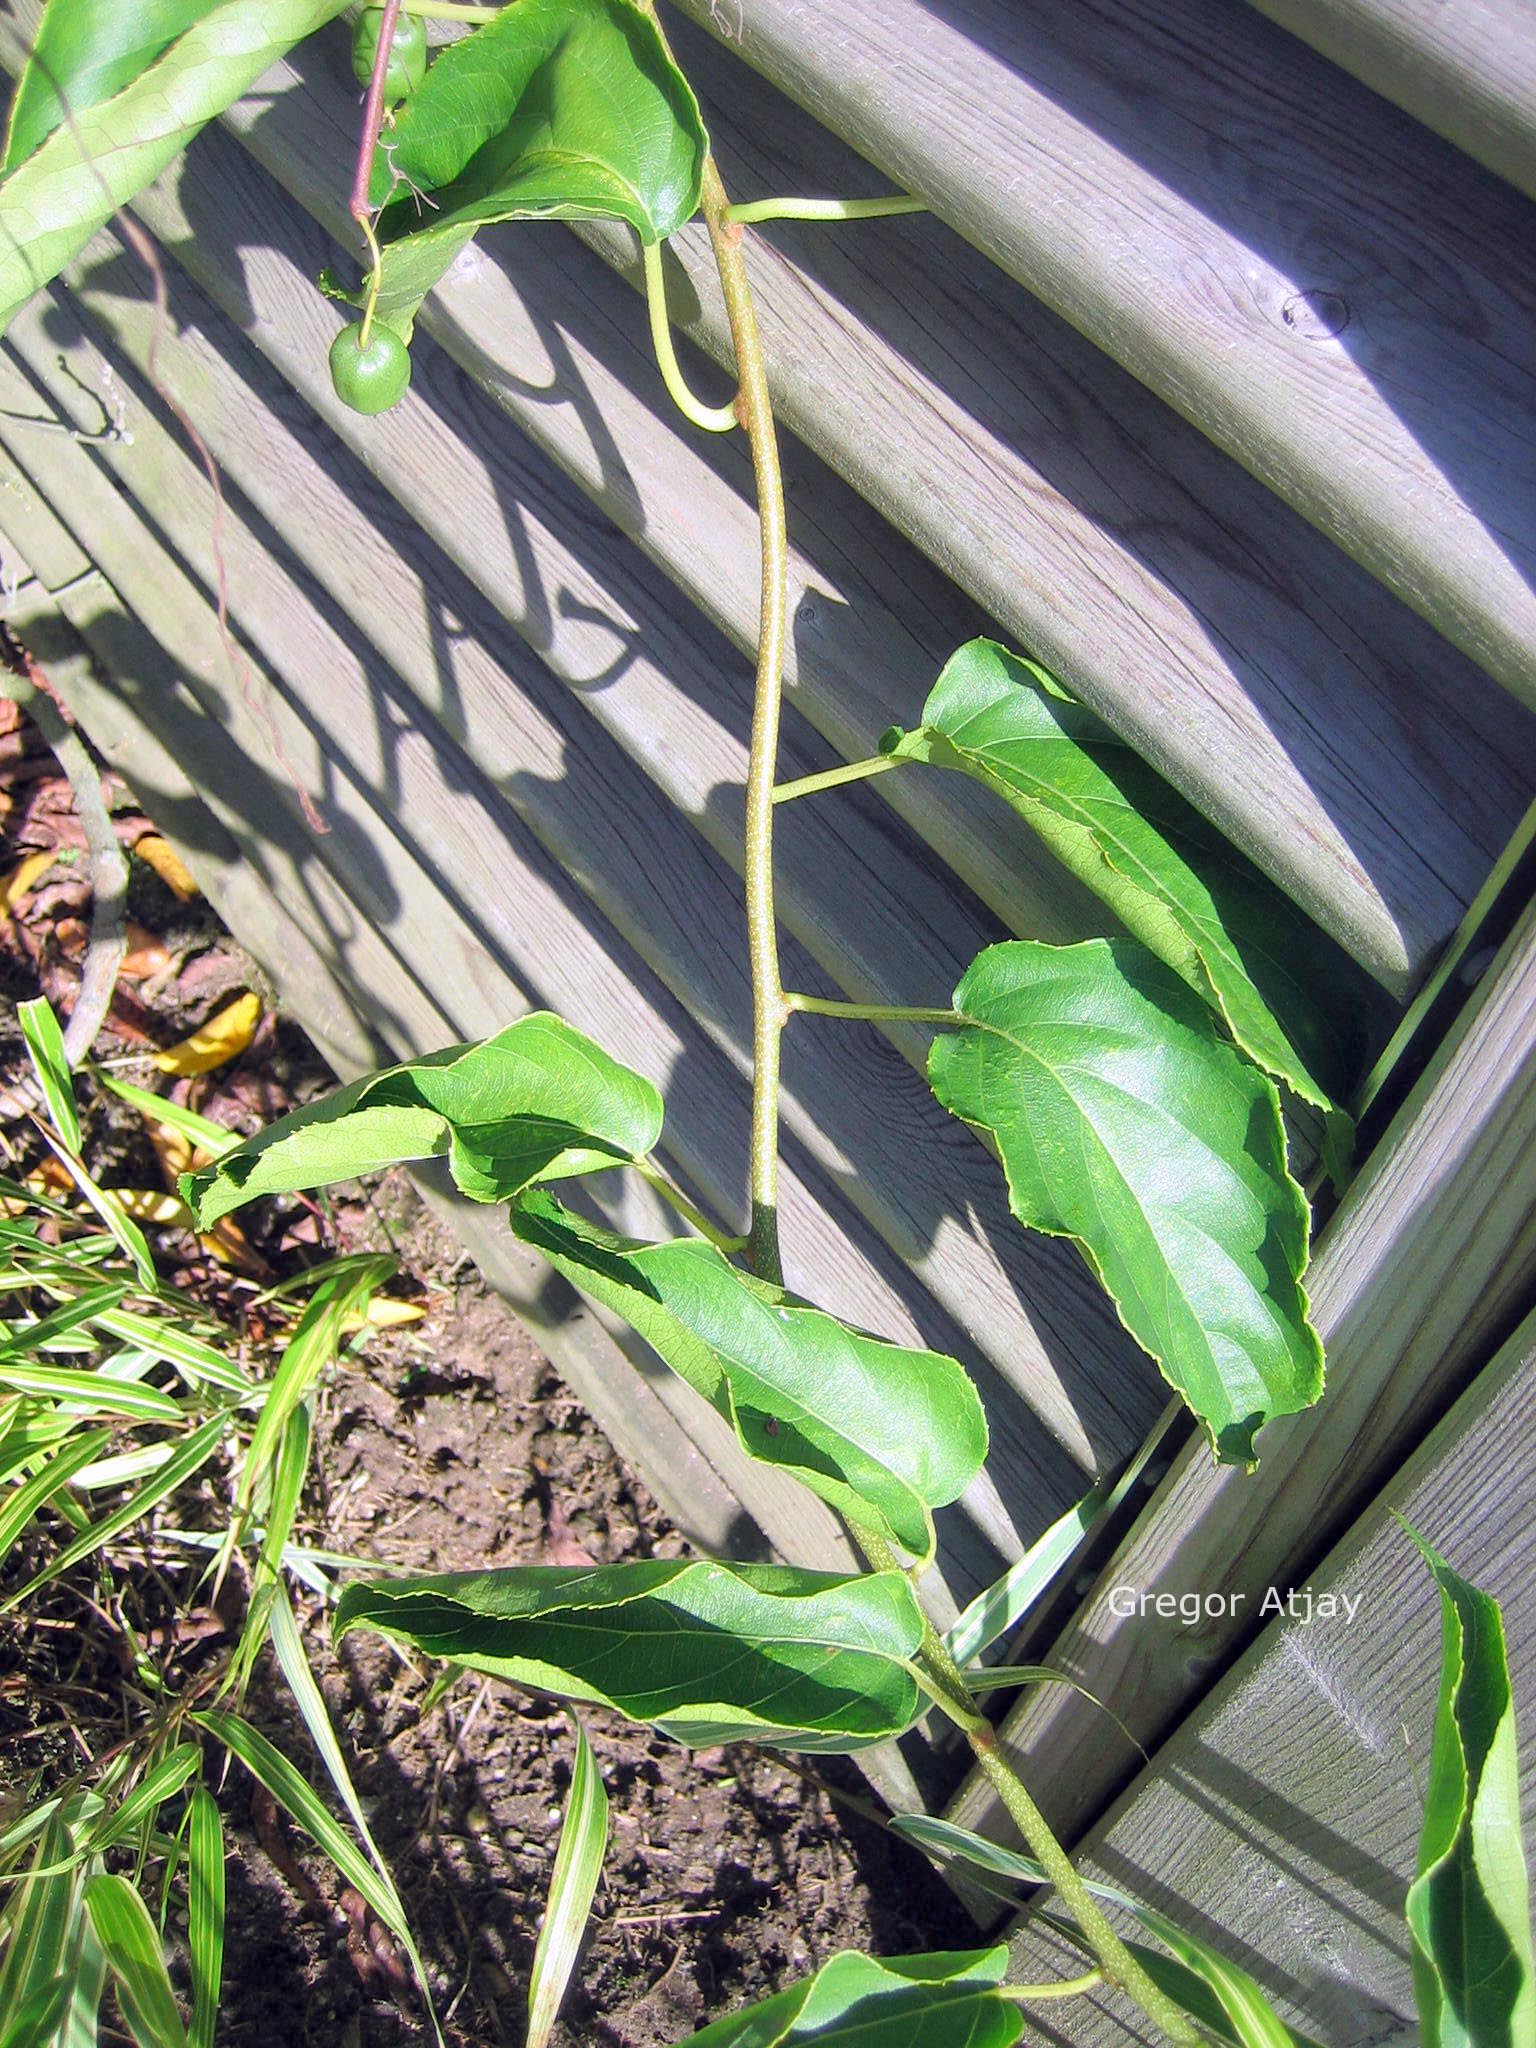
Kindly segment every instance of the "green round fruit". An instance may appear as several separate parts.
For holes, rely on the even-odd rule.
[[[385,102],[392,105],[407,98],[421,83],[427,67],[427,46],[425,26],[421,18],[401,12],[398,18],[385,81]],[[352,57],[354,73],[359,83],[366,86],[370,83],[383,21],[383,7],[367,7],[361,15],[355,27]]]
[[[403,398],[411,380],[411,360],[406,346],[392,330],[376,322],[365,348],[361,343],[362,329],[360,322],[341,329],[328,352],[334,389],[343,402],[362,415],[377,415],[391,408]]]

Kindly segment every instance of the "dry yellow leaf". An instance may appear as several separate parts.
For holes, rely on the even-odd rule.
[[[205,1024],[181,1042],[155,1055],[154,1063],[162,1071],[179,1075],[192,1075],[211,1071],[235,1058],[250,1046],[261,1016],[260,1000],[253,992],[239,997],[219,1011]]]
[[[177,1196],[163,1191],[115,1188],[111,1191],[118,1204],[131,1219],[139,1223],[166,1225],[174,1224],[186,1226],[192,1222],[191,1212]]]
[[[10,873],[0,887],[0,897],[8,914],[26,896],[41,878],[57,861],[56,851],[39,851],[27,855]]]
[[[195,879],[170,844],[158,835],[147,835],[137,840],[133,850],[182,901],[189,901],[200,893]]]
[[[376,1297],[369,1302],[364,1315],[350,1315],[344,1319],[341,1327],[345,1334],[354,1334],[365,1326],[380,1329],[400,1327],[423,1319],[427,1312],[424,1305],[387,1297]]]

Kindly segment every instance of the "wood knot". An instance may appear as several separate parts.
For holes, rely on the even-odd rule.
[[[1335,338],[1348,326],[1351,316],[1349,304],[1341,294],[1321,288],[1309,288],[1291,295],[1283,304],[1281,318],[1301,339],[1324,340]]]

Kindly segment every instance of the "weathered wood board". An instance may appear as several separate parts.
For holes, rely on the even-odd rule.
[[[1536,1823],[1536,1578],[1531,1569],[1536,1496],[1536,1318],[1528,1319],[1296,1595],[1293,1611],[1271,1617],[1264,1633],[1207,1702],[1155,1758],[1143,1781],[1091,1835],[1084,1866],[1173,1917],[1254,1973],[1292,2023],[1329,2048],[1360,2048],[1417,2037],[1402,1908],[1414,1870],[1434,1719],[1440,1651],[1439,1599],[1423,1562],[1394,1517],[1404,1516],[1457,1570],[1501,1601],[1522,1743],[1521,1791],[1527,1841]],[[1071,2026],[1033,2030],[1077,2048],[1118,2048],[1144,2036],[1095,2002],[1074,2005]],[[1027,1927],[1015,1945],[1019,1976],[1050,1974],[1047,1950]],[[1181,1590],[1204,1590],[1196,1565]]]

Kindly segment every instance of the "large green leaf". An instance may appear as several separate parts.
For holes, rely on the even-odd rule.
[[[1017,2003],[999,1991],[1009,1959],[1006,1945],[983,1950],[876,1959],[848,1950],[834,1956],[814,1974],[776,1995],[708,2025],[679,2048],[833,2048],[965,2048],[1011,2048],[1023,2034],[1023,2016]]]
[[[344,1181],[398,1162],[446,1155],[456,1186],[475,1201],[502,1202],[535,1179],[566,1177],[621,1163],[651,1151],[661,1131],[662,1103],[653,1085],[612,1059],[586,1036],[549,1013],[531,1013],[490,1039],[458,1046],[378,1072],[276,1122],[200,1173],[182,1177],[182,1192],[203,1227],[261,1195],[302,1190]]]
[[[1458,1576],[1434,1550],[1415,1535],[1439,1588],[1442,1613],[1441,1681],[1417,1871],[1406,1901],[1414,1977],[1425,2048],[1525,2048],[1536,2036],[1536,1983],[1527,1874],[1521,1840],[1515,1720],[1501,1612],[1497,1601]]]
[[[924,1699],[908,1665],[922,1638],[922,1619],[910,1581],[894,1571],[851,1578],[784,1567],[660,1560],[594,1568],[536,1567],[349,1584],[337,1604],[336,1634],[364,1625],[462,1666],[516,1681],[562,1698],[606,1704],[695,1748],[749,1738],[792,1749],[835,1753],[857,1749],[904,1731],[920,1712]]]
[[[629,0],[517,0],[505,13],[441,54],[386,136],[375,167],[373,199],[381,208],[382,280],[377,316],[408,340],[418,304],[480,227],[516,218],[621,219],[652,244],[674,232],[697,211],[707,140],[693,92],[668,56],[654,23]]]
[[[1022,940],[994,946],[977,957],[955,993],[962,1029],[935,1040],[928,1069],[936,1096],[948,1109],[993,1136],[1003,1162],[1014,1212],[1028,1226],[1076,1240],[1113,1298],[1122,1320],[1203,1422],[1221,1460],[1252,1463],[1254,1433],[1267,1419],[1309,1407],[1322,1391],[1323,1360],[1301,1283],[1308,1259],[1309,1216],[1304,1194],[1288,1174],[1276,1087],[1220,1034],[1209,1011],[1174,973],[1132,940],[1096,940],[1060,949]]]
[[[113,97],[146,69],[188,29],[213,10],[220,0],[109,0],[48,0],[30,59],[19,80],[12,102],[1,170],[9,171],[28,158],[60,124]]]
[[[205,11],[152,63],[116,91],[57,127],[0,181],[0,332],[31,295],[50,281],[114,214],[165,169],[200,129],[248,90],[281,55],[341,11],[346,0],[224,0]],[[128,22],[147,13],[141,0],[114,0],[114,10]],[[32,134],[46,111],[30,92],[23,137]],[[111,63],[94,89],[119,82]],[[126,51],[137,31],[127,26],[116,31]]]
[[[979,1398],[963,1369],[950,1357],[887,1344],[736,1269],[715,1247],[695,1238],[648,1244],[622,1238],[571,1213],[542,1192],[529,1192],[513,1205],[513,1229],[578,1286],[626,1319],[685,1380],[716,1407],[754,1458],[786,1468],[856,1525],[926,1560],[934,1547],[931,1509],[954,1500],[985,1463],[988,1436]]]
[[[1124,925],[1221,1013],[1239,1046],[1303,1100],[1330,1112],[1355,1081],[1364,1049],[1359,1019],[1370,992],[1358,969],[1279,889],[1109,727],[1040,668],[988,640],[975,640],[950,658],[928,698],[918,729],[886,735],[881,751],[964,772],[1002,797]]]

